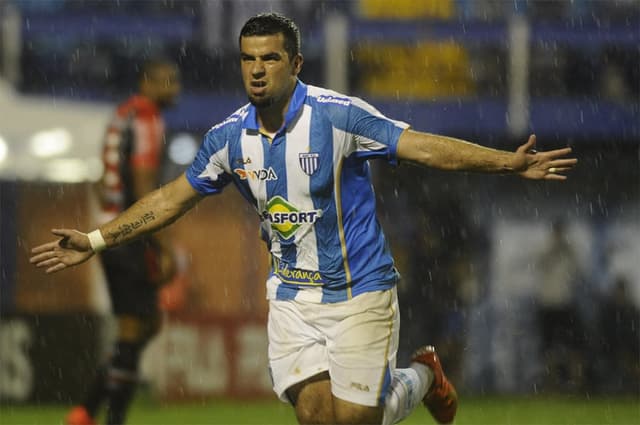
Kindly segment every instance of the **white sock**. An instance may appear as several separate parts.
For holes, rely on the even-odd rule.
[[[425,365],[421,363],[415,362],[410,363],[410,368],[415,370],[424,384],[424,392],[421,398],[422,399],[426,394],[430,388],[432,383],[434,379],[434,375],[432,369]]]
[[[383,425],[391,425],[400,421],[409,415],[417,405],[419,405],[426,394],[433,380],[433,372],[426,366],[419,363],[412,363],[410,367],[405,369],[397,369],[393,371],[391,384],[385,397],[385,403],[383,421]]]

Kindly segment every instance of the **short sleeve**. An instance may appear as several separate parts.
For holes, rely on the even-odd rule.
[[[344,150],[346,155],[364,159],[373,159],[377,158],[384,159],[395,165],[397,161],[396,153],[398,140],[403,131],[408,128],[409,124],[386,117],[375,108],[361,99],[356,97],[343,98],[341,102],[335,101],[329,111],[330,118],[334,127],[345,132],[346,136]]]
[[[354,136],[355,150],[354,154],[358,157],[375,158],[383,158],[395,165],[397,161],[396,153],[398,140],[403,131],[409,127],[407,123],[391,119],[385,116],[374,107],[361,99],[357,98],[352,98],[347,125]]]
[[[202,144],[193,162],[186,172],[187,179],[196,191],[203,195],[219,194],[232,180],[229,173],[228,148],[225,137],[222,137],[216,130],[210,130],[205,136]]]

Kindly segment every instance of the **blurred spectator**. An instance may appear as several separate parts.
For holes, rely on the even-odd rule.
[[[629,283],[624,277],[618,277],[615,282],[610,293],[604,298],[600,309],[599,320],[602,344],[598,352],[598,359],[601,363],[601,369],[602,389],[607,393],[632,393],[636,395],[640,394],[640,311],[628,293]]]
[[[449,195],[444,194],[432,194],[420,201],[420,196],[415,196],[412,204],[413,220],[412,239],[408,241],[408,259],[407,270],[403,270],[404,282],[399,293],[401,303],[401,355],[407,355],[402,350],[418,345],[429,343],[437,347],[442,356],[443,362],[451,379],[461,380],[464,347],[467,335],[467,309],[477,293],[477,282],[472,263],[475,233],[467,216],[463,204]]]
[[[565,46],[554,43],[536,43],[531,45],[531,50],[529,70],[529,89],[532,97],[547,97],[566,96],[567,92],[568,80],[572,78],[566,71],[567,67],[568,54]],[[588,87],[593,86],[592,81],[590,85],[575,86],[583,94]]]
[[[594,96],[596,92],[597,70],[599,60],[596,53],[589,49],[587,50],[574,47],[569,47],[565,49],[563,57],[566,62],[563,68],[557,68],[555,72],[565,72],[562,76],[562,82],[566,90],[566,95],[573,97],[589,97]],[[540,69],[538,72],[549,72],[553,70]]]
[[[607,46],[601,53],[598,59],[600,65],[599,69],[598,90],[601,98],[611,101],[623,103],[636,102],[640,99],[640,56],[637,49],[627,48],[620,46]]]
[[[536,267],[541,272],[537,296],[537,315],[541,341],[541,357],[545,367],[544,382],[545,389],[559,391],[580,389],[584,383],[584,360],[583,356],[584,342],[584,333],[576,302],[576,290],[581,278],[581,271],[576,254],[568,239],[565,219],[558,218],[552,222],[550,238],[546,247],[538,256]]]
[[[600,75],[599,93],[602,99],[611,101],[624,103],[627,99],[629,93],[624,76],[624,70],[618,65],[614,63],[607,63],[603,65]]]
[[[610,45],[598,49],[580,48],[567,48],[565,55],[566,66],[559,69],[564,71],[563,82],[570,96],[592,96],[607,101],[621,103],[638,102],[640,94],[640,56],[635,48],[623,45],[617,46]]]

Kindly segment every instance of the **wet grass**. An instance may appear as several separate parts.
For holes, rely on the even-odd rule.
[[[592,399],[569,397],[538,396],[534,397],[470,397],[461,399],[458,415],[455,423],[459,425],[467,424],[542,425],[640,425],[640,400],[636,398],[598,398]],[[284,404],[273,400],[255,402],[220,400],[192,403],[166,404],[155,402],[145,397],[139,397],[130,411],[128,425],[165,425],[246,424],[296,424],[292,409]],[[0,405],[0,425],[35,425],[60,424],[68,408],[58,405]],[[433,424],[434,422],[424,408],[419,408],[402,424]]]

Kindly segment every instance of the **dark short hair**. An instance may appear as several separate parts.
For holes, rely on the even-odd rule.
[[[139,68],[139,80],[141,81],[145,79],[145,77],[152,78],[156,75],[154,75],[158,69],[167,67],[177,69],[176,63],[164,57],[154,57],[144,60]]]
[[[291,60],[300,53],[300,33],[298,28],[294,21],[278,13],[263,13],[252,17],[245,23],[241,30],[239,38],[239,43],[243,37],[250,36],[256,36],[273,35],[282,33],[284,37],[284,48]]]

